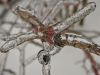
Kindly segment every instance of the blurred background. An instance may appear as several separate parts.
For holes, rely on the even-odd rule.
[[[20,6],[24,8],[26,8],[30,10],[34,10],[35,11],[35,15],[41,22],[45,20],[49,15],[50,13],[59,1],[62,1],[60,0],[0,0],[0,36],[4,35],[8,35],[15,34],[22,32],[26,32],[32,29],[32,25],[26,22],[20,17],[12,12],[12,9],[16,6]],[[34,40],[25,43],[11,50],[7,53],[0,53],[0,75],[38,75],[42,75],[42,66],[38,61],[36,56],[39,51],[42,50],[42,44],[40,40]],[[94,72],[93,67],[93,66],[90,60],[90,59],[86,53],[84,53],[84,51],[80,49],[68,46],[67,46],[63,48],[62,51],[55,55],[51,57],[51,75],[96,75],[100,75],[100,56],[90,53],[95,63],[95,67],[96,69]],[[95,11],[79,22],[69,29],[68,32],[76,33],[79,34],[83,35],[97,44],[100,45],[100,8],[99,10],[100,5],[100,1],[98,0],[63,0],[66,2],[62,5],[58,6],[59,10],[60,9],[54,17],[53,20],[48,21],[46,24],[52,24],[62,20],[63,19],[64,19],[71,15],[71,14],[76,12],[77,10],[81,8],[89,2],[95,2],[97,6]],[[0,41],[0,46],[2,46],[5,42],[1,40]],[[99,73],[97,74],[95,73],[96,70]]]

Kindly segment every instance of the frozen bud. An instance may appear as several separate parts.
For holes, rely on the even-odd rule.
[[[37,55],[39,63],[47,65],[49,62],[50,64],[50,55],[48,51],[42,50],[40,51],[39,51],[38,55]]]

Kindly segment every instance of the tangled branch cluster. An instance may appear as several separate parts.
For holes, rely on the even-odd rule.
[[[6,41],[4,45],[1,46],[0,51],[3,53],[5,53],[19,45],[27,41],[30,41],[36,39],[41,39],[43,46],[43,50],[39,51],[38,55],[37,55],[39,62],[43,65],[42,72],[43,70],[43,75],[50,75],[50,65],[51,55],[55,55],[55,54],[59,53],[64,46],[73,46],[73,47],[82,49],[88,51],[97,55],[100,55],[100,46],[94,43],[81,35],[80,35],[73,33],[69,33],[67,32],[69,28],[77,22],[81,20],[87,16],[88,15],[95,10],[96,6],[97,5],[93,2],[88,3],[88,4],[81,9],[77,11],[77,12],[73,14],[69,17],[56,23],[52,24],[49,23],[54,21],[52,20],[60,9],[58,8],[66,2],[62,1],[59,1],[51,12],[50,13],[48,17],[46,13],[46,15],[43,19],[39,20],[36,16],[34,10],[30,10],[23,8],[19,6],[15,7],[14,9],[14,13],[18,14],[21,18],[27,22],[28,22],[32,25],[33,29],[30,31],[25,33],[21,33],[8,36],[6,35],[5,35],[0,38],[4,41]],[[96,75],[100,75],[96,72],[95,73]]]

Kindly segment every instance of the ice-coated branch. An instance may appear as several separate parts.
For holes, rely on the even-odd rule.
[[[39,51],[39,53],[37,55],[39,63],[43,65],[42,69],[43,75],[50,75],[50,71],[51,67],[50,65],[50,61],[51,55],[50,57],[49,51],[43,50]]]
[[[25,44],[20,52],[20,62],[19,71],[19,75],[26,75],[25,71],[25,67],[24,63],[25,59],[25,49],[26,45]]]
[[[72,47],[78,48],[89,51],[90,52],[95,54],[100,55],[100,46],[94,43],[81,35],[71,33],[67,33],[65,34],[57,34],[53,37],[54,43],[55,45],[63,47],[66,45],[69,46],[74,46]]]
[[[71,15],[71,16],[66,19],[62,21],[58,24],[55,26],[53,26],[54,29],[56,33],[57,33],[66,29],[67,29],[73,25],[77,22],[81,20],[95,10],[96,6],[97,5],[93,2],[91,2],[86,5],[86,6],[79,10],[75,13]]]
[[[0,49],[0,51],[4,53],[10,50],[11,49],[12,49],[17,46],[27,41],[34,40],[32,39],[37,39],[42,37],[42,35],[36,34],[32,32],[28,32],[30,33],[24,33],[20,35],[13,39],[12,38],[14,37],[8,38],[13,40],[9,40],[3,45],[2,46]],[[7,40],[7,39],[6,38],[6,40]]]
[[[59,1],[56,5],[52,10],[48,17],[43,21],[43,24],[47,25],[48,23],[48,22],[52,21],[55,16],[59,11],[64,3],[64,1]]]
[[[62,48],[63,47],[58,46],[54,46],[54,47],[49,53],[50,55],[54,55],[60,52]]]
[[[70,0],[67,1],[63,0],[58,2],[58,0],[51,1],[51,3],[50,4],[48,0],[31,0],[31,2],[30,3],[28,2],[25,4],[23,5],[29,4],[27,7],[27,8],[32,9],[34,8],[34,10],[30,10],[17,6],[14,10],[15,13],[19,14],[20,17],[25,21],[31,24],[32,26],[35,30],[35,32],[29,32],[16,34],[8,36],[5,35],[1,37],[2,40],[7,42],[2,46],[1,45],[0,51],[4,53],[23,43],[27,41],[31,41],[31,43],[35,43],[34,42],[30,40],[37,39],[41,39],[42,41],[42,45],[41,45],[37,43],[34,44],[41,46],[39,47],[43,47],[43,50],[39,51],[38,55],[33,55],[27,59],[25,61],[25,50],[26,44],[22,49],[18,48],[20,53],[20,65],[19,74],[21,75],[25,75],[25,67],[33,61],[38,58],[40,64],[42,64],[42,69],[43,75],[50,75],[50,69],[51,69],[50,65],[50,61],[51,55],[54,55],[60,52],[62,48],[62,47],[67,46],[71,46],[77,48],[83,49],[83,50],[91,52],[95,54],[100,55],[100,46],[96,44],[95,44],[91,41],[90,41],[81,35],[79,35],[71,33],[60,33],[64,31],[64,30],[68,30],[68,28],[72,26],[75,23],[79,21],[89,14],[93,11],[94,11],[96,6],[94,2],[88,3],[86,6],[75,13],[73,14],[69,17],[61,21],[56,23],[49,26],[45,26],[48,25],[54,22],[54,18],[59,11],[62,7],[63,5],[68,6],[72,4],[73,5],[75,5],[80,1],[76,0],[71,0],[71,3]],[[16,22],[12,23],[10,21],[9,24],[17,24],[19,25],[15,26],[14,27],[21,27],[21,30],[23,30],[23,28],[26,28],[25,24],[20,24]],[[95,73],[96,74],[97,74],[97,70],[94,61],[92,61],[92,66]],[[2,63],[0,74],[2,75],[5,67],[5,62],[4,64]],[[44,5],[45,1],[46,1],[48,5],[45,8]],[[75,8],[75,12],[78,7],[77,5]],[[3,30],[4,32],[4,29],[1,28],[1,32]],[[32,4],[33,6],[32,8],[30,4]],[[60,19],[56,19],[55,21],[59,20]],[[54,1],[59,3],[54,3]],[[12,27],[9,29],[12,30]],[[42,18],[42,22],[40,21]],[[70,1],[69,2],[69,3],[66,2]],[[2,23],[1,23],[2,25],[4,24]],[[51,8],[54,7],[53,9]],[[31,29],[33,28],[28,28]],[[35,10],[35,14],[34,12]],[[35,2],[32,2],[33,1]],[[45,13],[46,12],[48,13]],[[98,34],[99,36],[99,33]]]
[[[42,69],[43,75],[50,75],[50,68],[51,68],[50,64],[46,64],[48,65],[43,65]]]
[[[31,56],[24,61],[24,65],[27,66],[28,65],[37,59],[37,54],[35,54]]]
[[[35,15],[34,12],[34,10],[31,10],[31,11],[27,9],[17,6],[18,7],[15,7],[13,11],[17,14],[19,14],[23,20],[25,20],[27,22],[31,23],[35,25],[42,26],[44,26],[38,19]]]
[[[19,34],[15,34],[7,36],[8,35],[5,35],[1,36],[1,40],[5,41],[12,40],[19,36],[20,35],[21,35],[21,33]]]
[[[0,75],[3,75],[3,73],[7,63],[7,60],[9,53],[7,53],[4,58],[2,62],[3,63],[0,63],[1,64],[0,69]]]
[[[23,35],[30,34],[34,32],[34,30],[31,30],[31,31],[24,33],[20,32],[22,33],[17,34],[7,35],[3,35],[1,36],[1,40],[6,41],[8,41],[9,39],[9,41],[14,39],[18,37],[19,36]]]

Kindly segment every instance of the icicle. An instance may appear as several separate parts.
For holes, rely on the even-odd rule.
[[[56,33],[57,33],[66,29],[67,29],[73,25],[77,22],[81,20],[82,19],[95,10],[96,6],[97,5],[93,2],[91,2],[86,5],[86,6],[75,13],[73,14],[69,17],[58,24],[59,25],[53,26],[53,27]]]

